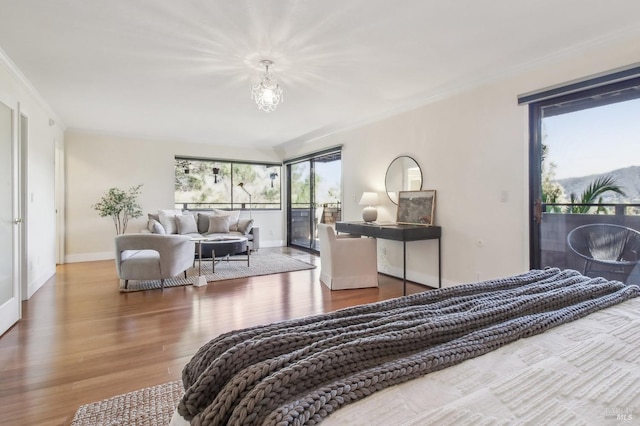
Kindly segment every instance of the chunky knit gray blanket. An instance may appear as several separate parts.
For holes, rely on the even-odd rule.
[[[339,311],[230,332],[212,340],[201,348],[183,370],[184,395],[177,408],[180,415],[195,425],[291,425],[317,424],[336,409],[385,388],[489,352],[512,341],[536,334],[638,295],[640,288],[602,279],[591,279],[569,270],[548,269],[532,271],[516,276],[421,293],[381,302],[344,309]]]

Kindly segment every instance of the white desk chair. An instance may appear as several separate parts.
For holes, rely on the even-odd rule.
[[[378,287],[377,254],[377,241],[373,238],[351,238],[347,236],[337,236],[332,226],[321,223],[317,225],[320,245],[321,269],[320,281],[332,290],[336,290],[373,287]]]

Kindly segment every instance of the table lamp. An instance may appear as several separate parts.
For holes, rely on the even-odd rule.
[[[378,204],[379,202],[378,194],[375,192],[363,192],[359,205],[368,206],[363,209],[362,213],[362,217],[365,222],[374,222],[377,218],[377,209],[373,206]]]

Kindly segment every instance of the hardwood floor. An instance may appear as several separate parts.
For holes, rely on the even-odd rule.
[[[81,405],[145,387],[179,379],[183,367],[200,346],[221,333],[240,328],[330,311],[354,305],[384,300],[402,295],[402,280],[380,274],[379,288],[330,292],[319,280],[320,268],[294,272],[218,282],[201,288],[181,287],[132,293],[118,293],[118,281],[113,260],[70,264],[58,266],[56,275],[28,301],[23,303],[23,319],[0,338],[0,425],[69,425],[76,410]],[[289,248],[262,249],[280,251],[319,266],[319,257]],[[424,291],[425,287],[409,284],[408,293]]]

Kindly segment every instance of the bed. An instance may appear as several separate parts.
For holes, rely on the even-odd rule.
[[[640,412],[640,287],[597,278],[588,278],[575,271],[551,268],[531,271],[516,276],[421,293],[329,313],[240,330],[221,335],[202,346],[183,370],[184,394],[171,421],[171,426],[194,425],[322,424],[327,425],[593,424],[636,419]]]

